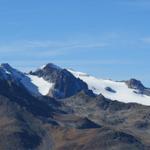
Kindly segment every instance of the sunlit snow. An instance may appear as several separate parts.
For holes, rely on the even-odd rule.
[[[110,80],[98,79],[94,77],[84,73],[80,72],[78,72],[68,69],[75,77],[79,78],[85,82],[86,82],[89,88],[90,89],[96,94],[102,94],[107,98],[111,99],[112,100],[116,100],[127,103],[129,102],[133,102],[145,105],[150,105],[150,96],[143,95],[141,94],[135,93],[136,90],[128,88],[128,86],[124,83],[126,82],[119,82]],[[115,91],[117,92],[111,92],[106,90],[106,87],[109,87]]]
[[[32,75],[28,75],[28,76],[31,80],[32,83],[37,86],[38,89],[40,94],[43,95],[47,95],[50,89],[53,87],[53,83],[51,83],[47,81],[42,78]]]

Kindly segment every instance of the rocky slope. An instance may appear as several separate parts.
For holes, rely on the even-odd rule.
[[[90,93],[88,94],[92,94],[92,91],[89,91],[88,88],[87,84],[78,78],[77,78],[70,73],[70,72],[65,69],[63,69],[53,64],[50,63],[41,68],[36,70],[35,72],[30,72],[30,74],[36,76],[41,77],[45,80],[49,82],[54,84],[53,88],[49,89],[49,91],[47,95],[56,98],[64,98],[69,97],[81,91],[81,90],[85,90],[86,91]]]
[[[93,94],[93,92],[89,90],[89,83],[86,83],[68,71],[60,68],[52,64],[49,64],[29,74],[23,73],[13,68],[7,64],[2,64],[0,67],[0,149],[5,150],[92,150],[126,150],[130,149],[135,150],[150,150],[150,106],[146,106],[135,103],[124,103],[106,98],[101,94]],[[139,82],[132,81],[122,82],[128,88],[134,93],[134,90],[145,89],[145,87]],[[115,88],[109,85],[109,86],[104,85],[104,89],[110,93],[114,94],[119,91]],[[85,73],[83,77],[89,77]],[[139,93],[135,93],[139,97]],[[141,95],[145,95],[143,92]]]
[[[108,99],[107,100],[104,96],[100,95],[94,98],[87,95],[83,92],[81,92],[76,95],[65,100],[64,103],[64,109],[66,110],[65,106],[66,107],[75,115],[82,117],[84,117],[83,116],[88,118],[94,122],[104,127],[107,127],[114,130],[114,132],[122,132],[139,140],[142,144],[147,146],[147,149],[149,149],[150,141],[149,143],[150,133],[150,107],[144,106],[137,104],[133,103],[129,103],[127,104],[116,101],[112,101]]]

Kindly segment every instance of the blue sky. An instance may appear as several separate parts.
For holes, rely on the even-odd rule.
[[[150,60],[150,18],[149,20],[150,12],[150,0],[21,0],[0,0],[0,63],[7,62],[19,69],[26,71],[40,66],[48,62],[52,62],[63,67],[71,68],[104,78],[110,78],[116,80],[120,80],[132,78],[137,78],[143,81],[145,85],[150,86]]]

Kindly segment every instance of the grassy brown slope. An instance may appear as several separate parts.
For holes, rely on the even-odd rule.
[[[127,104],[115,101],[110,101],[112,100],[107,99],[101,95],[95,98],[92,98],[88,96],[83,92],[82,92],[77,95],[69,98],[64,102],[65,107],[68,106],[68,107],[73,114],[80,116],[85,116],[91,120],[103,126],[108,127],[112,129],[121,131],[139,138],[145,145],[150,145],[150,107],[140,105],[132,103]]]
[[[126,150],[130,149],[135,150],[148,150],[148,147],[145,147],[138,139],[131,135],[126,133],[113,130],[109,128],[107,128],[103,127],[105,128],[95,129],[89,129],[81,130],[73,128],[54,128],[48,129],[49,131],[52,135],[54,141],[55,148],[53,149],[58,150],[103,150]]]

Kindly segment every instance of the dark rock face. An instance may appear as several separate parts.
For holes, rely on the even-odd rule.
[[[116,91],[109,87],[107,87],[104,89],[112,93],[116,93]]]
[[[150,89],[145,87],[141,82],[141,81],[134,79],[129,79],[131,80],[125,81],[125,82],[129,88],[134,89],[139,91],[135,91],[135,93],[140,94],[144,94],[150,96]]]
[[[48,95],[59,99],[69,97],[83,90],[87,92],[92,95],[94,95],[93,92],[88,90],[88,87],[86,83],[79,79],[74,77],[70,72],[65,69],[62,69],[52,64],[47,64],[46,66],[41,69],[38,69],[38,70],[34,72],[30,72],[30,74],[35,75],[39,77],[43,77],[46,80],[50,82],[54,83],[54,86],[52,90],[50,90]]]
[[[149,88],[145,88],[143,92],[143,94],[148,95],[146,96],[150,96],[150,89]]]
[[[144,130],[148,129],[150,126],[150,125],[149,121],[143,120],[145,121],[138,121],[135,123],[135,127],[139,129]]]
[[[20,139],[21,139],[21,143],[24,145],[21,145],[27,149],[33,149],[37,147],[37,145],[39,145],[41,141],[41,138],[35,133],[30,133],[26,130],[22,130],[24,131],[14,133],[14,137]]]
[[[43,77],[45,80],[50,82],[55,83],[59,75],[59,73],[64,69],[62,69],[55,65],[51,63],[48,64],[42,68],[37,70],[34,72],[31,71],[30,73],[31,75],[35,75],[39,77]]]
[[[140,90],[144,90],[145,88],[141,82],[141,81],[134,79],[129,79],[131,80],[126,81],[126,85],[127,84],[129,88]]]
[[[97,128],[101,128],[101,125],[99,125],[93,122],[87,118],[84,119],[80,122],[78,124],[78,128],[81,129],[90,129]]]
[[[35,115],[42,116],[50,116],[51,112],[51,111],[50,107],[44,102],[37,99],[39,98],[36,98],[30,95],[31,94],[27,92],[25,88],[17,85],[12,81],[6,80],[0,80],[0,94],[5,96],[9,98],[12,101],[20,105],[21,106],[26,108],[27,110]]]

